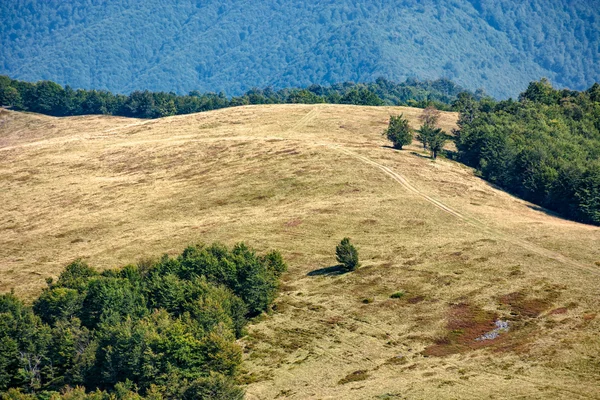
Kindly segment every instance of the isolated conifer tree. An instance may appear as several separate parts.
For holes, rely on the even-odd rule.
[[[403,117],[403,114],[397,116],[391,116],[388,128],[382,133],[385,137],[393,143],[393,147],[396,149],[401,149],[405,145],[411,144],[413,137],[409,124],[408,120]]]
[[[349,238],[344,238],[336,248],[336,257],[338,262],[348,271],[352,271],[356,269],[360,266],[358,258],[358,252],[356,248],[351,244]]]

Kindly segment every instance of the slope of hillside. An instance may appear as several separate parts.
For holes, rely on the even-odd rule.
[[[599,1],[534,0],[523,2],[513,0],[491,1],[383,1],[313,0],[300,3],[292,1],[184,1],[168,2],[152,0],[141,3],[130,0],[94,1],[36,1],[0,3],[0,73],[28,81],[48,79],[79,88],[103,88],[122,93],[140,89],[188,92],[192,90],[225,92],[236,96],[249,88],[271,85],[277,87],[304,86],[314,83],[324,84],[345,81],[371,81],[380,76],[395,80],[413,77],[428,79],[447,77],[472,90],[480,88],[497,97],[516,96],[532,80],[546,76],[560,86],[582,89],[600,79]]]
[[[4,111],[0,117],[0,196],[4,211],[0,224],[0,290],[28,296],[38,292],[47,276],[54,276],[66,263],[81,255],[98,269],[135,262],[138,257],[180,252],[184,246],[194,241],[234,243],[243,239],[258,250],[281,249],[290,266],[274,313],[256,322],[242,341],[246,356],[244,379],[249,399],[306,398],[390,399],[401,398],[600,398],[598,384],[600,265],[600,228],[562,220],[490,186],[462,165],[442,158],[434,162],[422,154],[417,141],[404,152],[390,149],[381,134],[391,113],[404,112],[414,124],[421,109],[376,107],[279,105],[243,107],[148,121],[109,117],[56,118]],[[346,235],[358,245],[363,267],[353,273],[340,275],[335,266],[334,246]],[[475,340],[495,327],[496,320],[508,321],[510,330],[489,341]],[[447,130],[454,126],[456,114],[443,113],[442,126]],[[398,300],[389,297],[398,290],[404,293]]]

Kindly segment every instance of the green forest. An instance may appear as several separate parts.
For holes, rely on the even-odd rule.
[[[476,168],[482,177],[518,196],[574,220],[592,224],[600,225],[600,85],[596,83],[586,91],[556,90],[546,79],[531,83],[516,101],[510,100],[497,102],[487,99],[477,102],[467,94],[461,95],[455,106],[461,112],[456,139],[459,159],[465,163]]]
[[[425,108],[428,104],[434,104],[442,110],[449,110],[452,104],[465,89],[444,78],[433,81],[421,81],[410,79],[402,83],[395,83],[381,78],[372,83],[362,84],[344,83],[327,86],[313,85],[303,89],[253,89],[241,96],[229,98],[222,93],[201,93],[195,90],[186,95],[162,92],[136,91],[127,96],[106,91],[75,89],[63,86],[51,81],[42,81],[35,83],[13,80],[6,76],[0,76],[0,106],[6,106],[22,111],[28,111],[55,116],[64,116],[100,114],[142,118],[156,118],[252,104],[272,104],[295,103],[315,104],[320,103],[366,105],[406,105]],[[478,99],[485,95],[480,90],[471,95]]]
[[[145,260],[133,265],[100,273],[80,260],[67,266],[56,281],[47,280],[48,285],[30,307],[11,294],[0,295],[0,394],[3,399],[25,400],[42,399],[242,399],[245,394],[238,384],[241,349],[234,341],[244,335],[244,328],[249,319],[269,310],[278,290],[280,277],[287,267],[278,251],[259,256],[242,243],[230,249],[220,244],[189,246],[177,257],[164,256],[156,261]]]
[[[205,92],[223,92],[237,97],[254,87],[305,87],[314,83],[325,85],[346,81],[367,82],[383,76],[398,82],[411,77],[428,80],[446,77],[471,90],[481,88],[498,99],[515,97],[533,80],[544,76],[560,87],[582,90],[600,78],[600,8],[597,2],[557,0],[454,0],[353,1],[233,0],[225,2],[214,0],[140,1],[126,0],[30,0],[0,2],[0,73],[26,81],[50,80],[76,88],[103,89],[122,94],[138,90],[169,91],[184,94],[196,89]]]

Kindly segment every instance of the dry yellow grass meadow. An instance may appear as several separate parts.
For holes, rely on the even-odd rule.
[[[391,114],[405,113],[415,126],[421,110],[396,107],[362,107],[327,105],[276,105],[243,107],[149,121],[100,116],[59,118],[3,111],[0,117],[0,290],[31,298],[43,287],[45,277],[56,276],[67,263],[80,256],[99,269],[133,263],[141,258],[179,252],[190,243],[219,241],[229,245],[242,240],[259,250],[280,249],[290,265],[274,312],[251,325],[248,336],[241,340],[246,360],[241,378],[247,386],[247,399],[275,399],[600,398],[600,229],[560,219],[497,189],[475,176],[471,169],[446,159],[429,160],[416,142],[401,152],[390,149],[381,134]],[[363,267],[350,274],[336,274],[334,248],[345,235],[358,246]],[[495,320],[508,320],[510,331],[491,341],[478,341],[474,339],[493,329]],[[444,113],[441,125],[448,131],[455,125],[456,114]]]

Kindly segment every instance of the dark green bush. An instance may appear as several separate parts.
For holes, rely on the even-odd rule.
[[[33,309],[35,313],[41,317],[44,322],[51,324],[59,320],[66,320],[80,314],[83,304],[83,296],[77,290],[64,287],[52,287],[44,290],[38,299],[34,302]]]
[[[349,238],[344,238],[336,248],[336,258],[343,268],[348,271],[352,271],[356,269],[360,266],[358,258],[358,252],[356,248],[351,244]]]

